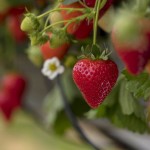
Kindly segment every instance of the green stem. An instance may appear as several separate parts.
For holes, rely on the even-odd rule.
[[[84,12],[85,8],[59,8],[51,10],[50,10],[36,17],[39,19],[40,19],[45,16],[51,13],[57,11],[66,10],[70,11],[68,10],[72,11],[70,10],[75,11],[79,11]]]
[[[44,32],[49,29],[56,25],[63,23],[68,22],[68,20],[62,20],[64,21],[60,21],[52,24],[43,29],[42,32]]]
[[[87,19],[88,14],[84,14],[84,15],[74,18],[68,21],[68,23],[64,26],[64,30],[66,30],[67,27],[72,23],[79,20],[80,21],[85,19],[86,17]]]
[[[47,27],[49,21],[49,17],[48,16],[45,22],[44,29]]]
[[[95,6],[94,11],[96,11],[94,21],[94,27],[93,31],[94,29],[93,33],[94,31],[93,36],[93,45],[96,45],[97,31],[97,26],[98,22],[99,12],[101,5],[101,0],[97,0]]]
[[[79,3],[84,7],[90,9],[88,8],[91,8],[86,5],[80,0],[79,1]]]
[[[42,32],[44,32],[54,26],[62,23],[67,23],[64,27],[64,29],[65,31],[69,24],[71,24],[73,22],[80,20],[80,21],[86,18],[89,14],[84,14],[84,15],[74,18],[70,20],[65,20],[54,23],[46,27]]]

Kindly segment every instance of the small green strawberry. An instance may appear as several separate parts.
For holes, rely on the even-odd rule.
[[[36,16],[34,14],[28,13],[25,15],[25,17],[22,22],[21,25],[21,30],[26,32],[30,33],[34,31],[37,31],[40,27],[40,23]]]
[[[41,66],[43,61],[42,53],[41,52],[39,47],[37,46],[34,46],[30,47],[27,51],[28,57],[31,61],[31,62],[37,66]]]
[[[50,19],[50,23],[53,24],[57,23],[58,22],[63,21],[63,18],[60,12],[59,11],[55,11],[55,12],[50,13],[49,17]],[[54,27],[60,28],[61,27],[65,24],[63,23],[59,23],[61,24],[54,25]]]

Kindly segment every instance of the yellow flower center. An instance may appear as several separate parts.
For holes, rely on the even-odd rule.
[[[49,70],[53,71],[53,73],[56,69],[57,71],[57,67],[54,63],[49,65]]]

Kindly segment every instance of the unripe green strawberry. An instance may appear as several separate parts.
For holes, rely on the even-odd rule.
[[[41,51],[39,47],[37,46],[33,46],[31,47],[27,50],[28,56],[28,57],[32,63],[36,65],[37,66],[41,66],[43,61],[43,59]]]
[[[119,35],[117,35],[120,40],[122,41],[129,40],[133,40],[137,38],[135,37],[138,37],[140,33],[140,26],[138,24],[139,20],[138,22],[138,17],[129,13],[125,12],[127,13],[120,13],[118,17],[116,17],[116,20],[114,26],[117,30],[118,34]]]
[[[26,32],[30,33],[39,29],[40,27],[40,23],[35,15],[33,14],[27,13],[29,14],[24,15],[26,16],[23,20],[21,24],[21,30]]]
[[[50,13],[49,19],[50,17],[50,23],[53,24],[58,22],[63,21],[63,19],[61,13],[59,11],[55,11],[55,12]],[[60,28],[61,27],[65,24],[63,23],[59,23],[61,24],[54,25],[54,27]]]

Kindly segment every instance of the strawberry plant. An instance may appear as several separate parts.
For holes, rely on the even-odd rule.
[[[150,1],[146,0],[141,1],[135,0],[133,2],[125,1],[122,5],[122,1],[112,0],[58,0],[53,7],[41,14],[34,14],[27,10],[27,12],[21,24],[21,29],[28,34],[31,42],[31,46],[28,51],[29,58],[34,58],[29,51],[33,47],[41,51],[41,56],[43,57],[43,61],[38,62],[43,65],[42,72],[45,75],[51,80],[71,68],[72,70],[72,78],[86,103],[92,108],[87,114],[87,117],[95,118],[96,117],[104,117],[108,119],[117,126],[139,132],[149,132],[148,121],[146,117],[145,110],[147,109],[144,104],[149,100],[150,96],[149,92],[150,86],[150,75],[146,72],[149,72],[148,67],[150,56],[150,15],[149,11]],[[113,47],[112,49],[107,46],[106,41],[111,41]],[[100,33],[103,33],[107,36],[105,37]],[[121,60],[123,68],[119,63]],[[33,61],[37,65],[37,61]],[[66,69],[62,66],[63,63]]]

